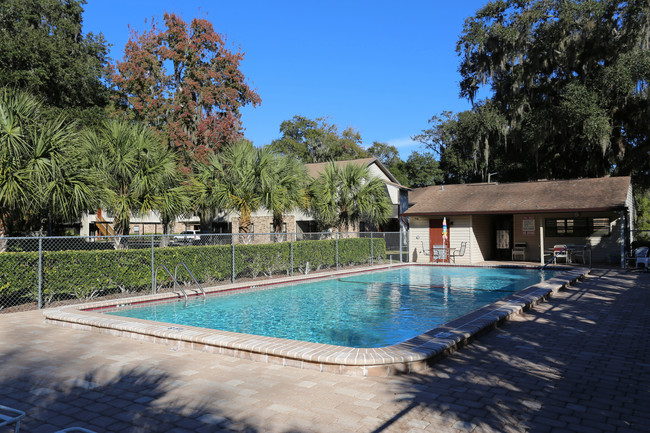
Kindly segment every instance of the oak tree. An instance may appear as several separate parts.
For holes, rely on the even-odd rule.
[[[340,134],[337,126],[329,123],[326,118],[309,119],[303,116],[296,115],[290,120],[283,121],[280,126],[281,138],[273,141],[269,146],[275,151],[287,155],[295,156],[304,163],[313,163],[353,159],[367,157],[367,152],[361,147],[362,139],[359,133],[352,128],[348,127]]]
[[[500,0],[489,2],[466,21],[457,48],[461,61],[461,94],[474,103],[482,87],[491,90],[490,105],[505,120],[504,139],[490,138],[489,150],[501,150],[505,162],[527,161],[527,170],[520,170],[517,175],[526,178],[561,178],[613,174],[633,174],[639,182],[648,167],[650,102],[650,3],[646,0],[525,0],[511,1]]]
[[[0,86],[7,86],[27,91],[43,100],[42,110],[54,119],[64,110],[68,116],[84,124],[98,124],[104,114],[104,107],[109,103],[109,88],[105,85],[108,45],[101,34],[83,33],[82,26],[83,0],[3,0],[0,5]]]
[[[225,36],[217,33],[210,22],[205,19],[194,18],[189,24],[173,13],[165,13],[162,28],[154,22],[149,30],[140,33],[133,31],[126,45],[123,61],[115,63],[111,79],[118,93],[118,103],[135,118],[164,132],[171,147],[177,150],[185,167],[190,167],[193,161],[204,161],[212,151],[241,137],[240,109],[247,104],[257,105],[262,101],[257,93],[249,87],[240,68],[245,53],[238,51],[232,52],[227,46]]]

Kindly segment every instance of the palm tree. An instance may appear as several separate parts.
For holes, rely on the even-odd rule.
[[[202,220],[209,220],[221,210],[239,214],[239,233],[250,233],[252,224],[251,215],[263,207],[273,214],[273,231],[281,232],[284,214],[299,207],[305,207],[306,199],[306,183],[307,175],[303,165],[294,158],[278,155],[269,148],[256,149],[250,142],[243,140],[226,147],[221,153],[211,155],[206,163],[197,163],[194,168],[193,185],[195,193],[195,207]]]
[[[294,157],[281,155],[271,155],[272,163],[265,165],[267,172],[261,174],[262,204],[272,215],[273,232],[278,233],[282,232],[282,226],[284,215],[296,209],[306,209],[308,201],[307,190],[307,181],[308,177],[307,172],[303,164]]]
[[[272,162],[272,153],[268,150],[254,148],[252,144],[244,139],[228,146],[220,153],[212,155],[208,160],[207,164],[196,164],[195,184],[197,208],[203,210],[205,214],[211,213],[215,215],[218,210],[238,213],[240,218],[239,227],[239,233],[250,233],[251,225],[251,214],[259,209],[262,204],[262,184],[268,184],[270,180],[261,178],[270,174],[269,166]]]
[[[104,179],[104,191],[101,200],[102,205],[114,218],[114,229],[116,234],[125,235],[129,233],[131,215],[140,215],[152,211],[158,211],[167,224],[177,215],[181,213],[187,201],[183,198],[176,156],[155,134],[152,130],[140,124],[121,121],[104,122],[103,129],[99,133],[91,132],[86,135],[87,153],[88,157]]]
[[[159,192],[154,199],[154,208],[160,216],[163,229],[163,235],[160,246],[167,246],[169,239],[167,235],[171,233],[172,225],[178,216],[189,214],[188,210],[191,209],[191,191],[188,185],[182,182],[180,171],[174,176],[170,176],[166,181],[167,186],[162,188],[162,191]]]
[[[219,178],[221,170],[221,161],[217,154],[213,154],[204,162],[195,162],[193,166],[193,170],[191,178],[190,190],[192,195],[193,207],[200,220],[201,232],[206,233],[212,231],[211,222],[217,215],[220,210],[215,199],[216,195],[215,192],[220,182]]]
[[[28,126],[30,119],[36,119],[41,102],[24,93],[4,88],[0,90],[0,215],[5,232],[10,234],[15,232],[22,215],[31,208],[29,200],[31,196],[30,189],[29,174],[25,167],[25,160],[31,149],[28,139]]]
[[[62,115],[50,121],[41,116],[42,101],[25,92],[3,88],[0,92],[0,218],[7,233],[31,230],[42,230],[42,221],[48,220],[48,234],[51,234],[51,221],[68,221],[76,219],[96,202],[98,177],[90,167],[85,166],[80,154],[81,145],[77,126]]]
[[[313,181],[310,187],[311,210],[314,216],[321,226],[329,228],[337,228],[339,232],[347,232],[349,227],[363,221],[373,224],[379,224],[384,222],[390,217],[391,209],[391,203],[387,194],[385,185],[379,178],[371,176],[368,167],[350,163],[339,168],[334,162],[330,162],[320,176]]]

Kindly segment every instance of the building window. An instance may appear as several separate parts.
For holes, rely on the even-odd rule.
[[[549,218],[545,220],[546,237],[586,237],[595,234],[599,236],[608,236],[610,233],[610,223],[609,218],[592,218],[583,217],[579,218]]]
[[[593,234],[600,236],[607,236],[611,234],[611,229],[610,222],[609,218],[593,218],[592,220]]]

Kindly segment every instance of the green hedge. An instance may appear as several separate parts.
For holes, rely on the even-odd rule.
[[[151,287],[151,249],[125,249],[121,250],[75,251],[43,251],[43,276],[42,295],[44,304],[63,299],[90,299],[97,296],[114,293],[148,291]],[[231,279],[232,265],[232,245],[153,248],[156,266],[164,265],[173,273],[176,265],[182,261],[186,264],[200,283],[206,285]],[[38,301],[38,252],[2,252],[0,256],[0,308]],[[235,259],[236,277],[257,277],[291,273],[291,242],[265,244],[235,245]],[[336,267],[336,240],[294,241],[293,246],[293,272],[304,272],[307,261],[311,270],[323,269]],[[370,263],[371,240],[367,238],[338,239],[339,265],[344,266]],[[385,257],[386,247],[384,239],[373,239],[374,261],[380,261]],[[180,282],[192,283],[191,278],[183,268],[179,268],[178,278]],[[159,283],[167,280],[165,271],[159,270]]]

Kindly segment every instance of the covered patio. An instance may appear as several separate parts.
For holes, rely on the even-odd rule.
[[[604,177],[606,178],[512,183],[489,183],[433,186],[414,190],[409,197],[410,207],[403,215],[409,219],[409,257],[412,262],[443,262],[464,265],[474,265],[487,260],[545,263],[550,260],[561,263],[590,265],[594,263],[625,266],[625,252],[629,250],[634,218],[634,204],[630,177]],[[447,231],[443,234],[445,222]]]

